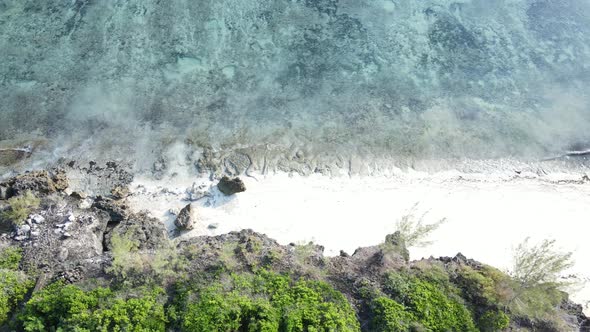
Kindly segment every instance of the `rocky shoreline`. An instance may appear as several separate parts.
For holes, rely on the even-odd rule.
[[[216,236],[200,236],[192,238],[175,238],[180,232],[168,232],[162,221],[143,213],[132,213],[127,202],[129,192],[126,188],[132,176],[113,162],[102,167],[95,164],[79,167],[73,163],[69,166],[79,172],[83,170],[100,185],[92,195],[79,191],[71,191],[65,169],[56,169],[25,173],[0,183],[0,209],[3,213],[0,249],[19,248],[23,253],[18,269],[35,281],[35,285],[27,294],[27,298],[35,297],[35,293],[56,282],[77,285],[86,285],[93,280],[101,284],[114,285],[123,281],[143,284],[142,278],[154,274],[154,267],[149,264],[124,274],[113,272],[121,253],[120,243],[123,238],[135,247],[126,249],[148,261],[163,253],[172,252],[186,262],[183,268],[172,272],[159,280],[164,287],[170,287],[183,275],[210,281],[224,273],[254,273],[261,268],[293,277],[324,281],[346,296],[355,311],[363,331],[375,331],[375,312],[365,292],[388,289],[384,282],[391,273],[409,273],[413,275],[428,275],[436,271],[444,277],[446,285],[455,289],[476,320],[489,310],[504,311],[510,318],[510,324],[502,330],[519,331],[566,331],[589,331],[590,321],[582,312],[582,307],[568,300],[567,296],[551,311],[551,315],[539,317],[513,314],[509,310],[482,298],[481,289],[467,287],[463,271],[470,271],[484,278],[491,267],[466,258],[462,255],[411,261],[404,244],[395,235],[389,235],[381,245],[357,249],[352,255],[342,252],[338,257],[324,257],[322,246],[313,244],[303,245],[282,245],[264,235],[248,230]],[[34,196],[37,201],[29,204],[22,220],[7,220],[16,209],[15,202],[27,195]],[[232,189],[231,194],[245,189],[240,181],[223,178],[221,187]],[[18,327],[18,309],[24,301],[11,311],[12,319],[4,322]],[[178,223],[186,229],[191,211],[185,211],[185,220]]]

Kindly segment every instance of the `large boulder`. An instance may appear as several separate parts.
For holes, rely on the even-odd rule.
[[[219,182],[217,186],[220,191],[224,194],[228,196],[245,191],[246,189],[245,185],[241,179],[237,177],[232,179],[226,176],[224,176]]]
[[[183,208],[179,213],[177,216],[176,220],[174,222],[175,226],[180,230],[190,230],[194,228],[194,223],[193,214],[194,212],[191,204],[189,204]]]
[[[129,214],[128,207],[124,201],[118,200],[114,200],[106,197],[98,196],[91,207],[104,211],[108,213],[110,217],[110,222],[117,223],[122,221],[127,218]]]
[[[105,246],[107,250],[112,250],[112,236],[115,234],[132,241],[138,244],[138,249],[142,250],[162,248],[166,246],[168,239],[167,231],[164,224],[160,220],[151,217],[145,213],[141,213],[131,214],[114,227],[108,230],[105,234]]]

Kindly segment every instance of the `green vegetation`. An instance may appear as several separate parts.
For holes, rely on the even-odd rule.
[[[185,310],[180,323],[184,331],[284,331],[289,332],[318,331],[361,331],[354,311],[344,296],[325,283],[304,280],[294,281],[288,277],[264,271],[260,271],[254,275],[233,275],[227,280],[221,280],[208,287],[180,295],[187,300],[183,305],[186,309],[176,309],[177,313]]]
[[[123,235],[116,233],[112,235],[111,239],[113,260],[111,266],[108,270],[117,279],[128,285],[138,284],[142,285],[152,283],[162,283],[166,281],[183,278],[186,263],[184,257],[180,256],[175,248],[171,246],[163,248],[159,248],[156,252],[147,252],[139,250],[139,241],[130,239],[134,230],[129,230],[127,234]]]
[[[27,303],[23,313],[19,318],[25,331],[101,331],[105,332],[110,331],[165,331],[166,320],[163,305],[158,302],[158,296],[162,293],[162,289],[154,289],[138,297],[125,299],[117,297],[112,290],[105,288],[99,288],[89,291],[85,291],[75,286],[56,283],[35,294]]]
[[[11,222],[15,225],[18,226],[22,225],[33,209],[37,209],[40,205],[40,199],[35,196],[31,191],[26,191],[24,195],[13,197],[8,200],[9,206],[10,204],[10,209],[1,213],[0,216],[3,219]]]
[[[562,274],[573,265],[572,254],[561,252],[556,249],[554,240],[545,240],[537,245],[530,245],[528,238],[515,249],[512,275],[514,282],[512,295],[509,300],[507,307],[514,314],[525,317],[529,317],[541,320],[550,319],[556,308],[566,295],[560,290],[569,284],[560,279]]]
[[[408,312],[404,306],[393,300],[384,296],[382,296],[375,299],[372,303],[372,312],[373,318],[371,321],[371,330],[376,331],[403,332],[409,330],[411,322],[417,320],[412,314]]]
[[[105,279],[88,279],[76,285],[54,283],[32,294],[33,280],[20,271],[21,249],[11,247],[0,250],[0,329],[32,331],[176,331],[269,332],[357,332],[361,331],[390,332],[445,332],[449,331],[474,332],[499,332],[511,328],[511,322],[527,321],[536,326],[552,327],[556,330],[567,330],[557,308],[566,295],[558,289],[563,285],[559,278],[560,273],[571,264],[570,255],[556,252],[550,240],[532,248],[524,245],[519,248],[513,277],[491,267],[461,260],[424,260],[365,276],[349,288],[346,279],[337,280],[342,275],[323,273],[316,280],[336,280],[334,284],[346,290],[353,302],[326,282],[294,277],[259,268],[255,254],[263,261],[276,261],[280,255],[267,250],[257,241],[224,243],[220,246],[187,247],[181,254],[172,245],[154,251],[140,250],[140,244],[127,235],[113,234],[111,238],[113,261]],[[297,246],[291,256],[293,266],[285,270],[296,272],[299,277],[311,267],[323,270],[322,263],[328,265],[334,262],[329,260],[314,266],[313,245]],[[400,250],[404,247],[398,233],[388,237],[380,249]],[[188,263],[211,250],[218,250],[204,269]],[[242,256],[250,255],[245,263]]]
[[[19,265],[22,258],[22,251],[20,248],[12,247],[7,247],[0,250],[0,269],[18,270]]]
[[[482,332],[493,332],[505,330],[509,327],[510,319],[507,314],[501,311],[490,310],[484,313],[480,318],[478,324],[479,327]]]
[[[7,323],[13,311],[23,300],[29,289],[33,286],[33,282],[23,273],[17,270],[21,257],[21,250],[14,248],[4,248],[0,253],[0,326]]]
[[[410,274],[389,273],[384,284],[384,289],[396,302],[405,307],[405,312],[430,331],[477,331],[472,314],[457,295],[444,293],[440,286],[433,282],[424,280]]]
[[[400,238],[407,248],[416,247],[423,247],[432,244],[432,241],[427,240],[430,235],[446,222],[446,219],[442,219],[435,223],[431,224],[424,224],[424,218],[428,212],[426,212],[417,217],[415,213],[417,208],[417,204],[412,207],[409,213],[403,216],[396,224],[396,231],[400,233]]]

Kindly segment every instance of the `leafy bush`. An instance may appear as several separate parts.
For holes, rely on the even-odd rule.
[[[8,200],[9,206],[10,204],[10,209],[1,213],[2,219],[10,221],[15,225],[18,226],[22,225],[33,209],[35,209],[39,207],[41,201],[31,192],[27,190],[24,195],[13,197]]]
[[[457,281],[462,291],[464,299],[473,305],[476,311],[476,316],[478,316],[478,326],[481,331],[499,331],[507,328],[510,322],[509,316],[498,310],[505,307],[513,292],[513,282],[509,276],[494,268],[488,266],[484,266],[480,269],[476,270],[471,267],[462,265],[457,272]]]
[[[10,315],[13,311],[23,300],[28,291],[34,284],[33,280],[28,279],[26,275],[19,271],[13,271],[4,269],[0,269],[0,326],[7,323]]]
[[[410,309],[422,324],[433,331],[476,331],[472,316],[465,306],[456,299],[448,297],[435,286],[434,284],[419,280],[412,282],[407,304]]]
[[[119,298],[108,288],[97,288],[91,291],[85,291],[75,286],[56,283],[35,294],[27,303],[23,313],[19,318],[23,325],[25,331],[110,331],[165,331],[166,320],[163,305],[158,302],[157,297],[162,293],[162,289],[156,289],[140,297],[127,299]]]
[[[22,257],[22,251],[20,248],[12,247],[7,247],[0,250],[0,269],[18,270],[19,265],[20,261]]]
[[[478,321],[478,325],[479,329],[483,332],[494,332],[501,331],[507,329],[510,323],[509,317],[503,311],[490,310],[483,314]]]
[[[476,270],[468,266],[461,266],[458,271],[457,280],[460,287],[463,291],[463,297],[468,301],[476,306],[483,307],[489,306],[502,307],[507,303],[512,295],[512,291],[513,284],[508,275],[504,274],[498,270],[491,267],[485,266],[480,270]]]
[[[410,275],[392,273],[388,275],[384,285],[385,291],[389,293],[395,300],[405,306],[408,313],[411,313],[415,320],[431,331],[477,331],[473,319],[471,312],[452,294],[447,295],[441,289],[440,285],[428,281],[422,280],[414,276]]]
[[[8,247],[3,249],[0,253],[0,326],[4,324],[8,321],[10,315],[23,299],[28,291],[35,284],[23,273],[17,270],[22,256],[19,248]]]
[[[186,310],[181,323],[184,330],[191,331],[279,331],[293,332],[314,331],[361,331],[354,311],[344,296],[325,283],[301,280],[294,282],[288,277],[260,270],[256,275],[234,275],[226,282],[220,281],[204,289],[199,289],[197,296],[187,296]]]
[[[113,261],[108,271],[127,284],[138,284],[143,285],[151,283],[161,283],[168,279],[175,279],[183,277],[183,273],[186,267],[185,260],[173,246],[160,248],[155,252],[143,252],[139,250],[139,242],[130,238],[127,234],[123,235],[116,233],[111,236]]]
[[[374,331],[403,332],[408,331],[413,321],[417,320],[412,314],[407,312],[404,306],[389,298],[383,296],[376,299],[372,303],[371,308],[373,316],[371,322],[371,330]]]

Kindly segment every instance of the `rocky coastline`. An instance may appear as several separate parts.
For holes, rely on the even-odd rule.
[[[311,243],[304,245],[282,245],[262,234],[247,230],[217,236],[177,237],[188,227],[193,210],[179,213],[178,230],[170,233],[161,221],[144,213],[133,213],[126,202],[130,194],[126,188],[133,176],[114,162],[103,166],[95,164],[80,166],[70,163],[70,173],[85,171],[89,177],[105,178],[92,194],[79,191],[72,192],[68,182],[68,170],[61,168],[24,173],[0,183],[0,209],[2,213],[2,234],[0,238],[0,251],[17,249],[22,255],[17,269],[30,283],[25,294],[7,309],[8,314],[3,322],[5,329],[23,329],[22,314],[37,294],[53,284],[72,285],[88,291],[97,285],[113,287],[162,286],[168,295],[159,301],[166,307],[175,301],[171,290],[181,281],[192,280],[208,284],[227,275],[239,274],[256,274],[263,270],[300,279],[321,281],[343,294],[354,311],[361,331],[437,331],[427,321],[416,318],[416,322],[399,329],[386,328],[379,324],[379,310],[375,298],[397,298],[391,288],[391,277],[400,275],[444,289],[449,288],[448,298],[466,308],[476,331],[482,330],[482,318],[489,312],[499,313],[509,321],[501,330],[514,331],[589,331],[590,321],[583,313],[581,306],[571,302],[563,292],[558,304],[542,315],[514,313],[500,300],[491,300],[484,290],[490,287],[496,291],[511,292],[510,277],[496,269],[462,256],[433,258],[410,261],[407,249],[397,234],[388,235],[383,243],[372,247],[360,248],[352,254],[343,252],[337,257],[324,257],[322,246]],[[223,178],[220,186],[236,189],[226,194],[234,194],[246,189],[238,179]],[[188,330],[181,319],[166,323],[166,330]],[[165,261],[183,263],[165,267],[166,274],[154,263],[162,254]],[[27,209],[17,221],[16,209]],[[30,201],[22,206],[15,204],[30,196]],[[411,309],[413,301],[403,304]]]

